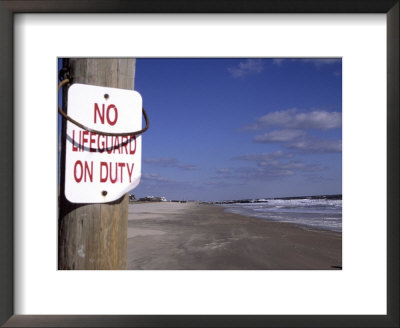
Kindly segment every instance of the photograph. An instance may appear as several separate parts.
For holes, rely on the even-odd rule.
[[[0,0],[1,88],[2,114],[0,170],[2,215],[0,233],[0,327],[146,327],[328,327],[399,327],[399,92],[399,0],[306,1],[296,0],[268,1],[142,1]]]
[[[57,67],[59,80],[58,159],[59,174],[58,265],[58,270],[342,270],[342,58],[97,58],[59,58]]]

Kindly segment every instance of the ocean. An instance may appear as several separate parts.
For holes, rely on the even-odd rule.
[[[314,229],[342,232],[342,200],[338,199],[316,198],[312,198],[274,199],[259,199],[233,202],[222,202],[217,205],[224,206],[226,211],[243,215],[252,216],[262,219],[274,221],[290,223]]]

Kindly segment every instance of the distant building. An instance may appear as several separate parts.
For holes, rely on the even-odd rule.
[[[140,198],[139,201],[144,201],[159,202],[163,202],[167,201],[165,197],[161,196],[163,197],[147,196],[146,197]]]

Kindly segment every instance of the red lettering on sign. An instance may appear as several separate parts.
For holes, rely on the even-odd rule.
[[[117,109],[115,105],[112,104],[107,107],[107,122],[112,126],[116,124],[118,117],[118,113]],[[112,122],[110,119],[110,109],[113,109],[114,111],[114,119]]]
[[[74,170],[74,177],[76,182],[79,183],[83,180],[85,182],[89,181],[93,183],[93,163],[91,160],[90,164],[90,168],[89,166],[87,162],[88,161],[84,161],[84,165],[80,160],[75,161]]]
[[[114,104],[110,104],[107,108],[106,115],[106,117],[108,124],[112,126],[115,125],[118,119],[118,112],[117,108]],[[97,123],[97,117],[99,117],[101,125],[105,123],[105,106],[103,103],[102,106],[101,112],[98,103],[94,103],[94,123]],[[111,120],[110,116],[110,112],[112,109],[114,113],[113,116],[113,120]]]
[[[118,165],[120,168],[120,181],[122,184],[123,180],[123,167],[125,167],[125,163],[118,163]]]
[[[110,179],[111,183],[113,183],[114,184],[117,180],[118,173],[117,170],[117,165],[115,165],[115,177],[113,180],[112,173],[112,162],[110,162],[109,165],[110,170],[109,175],[110,173]]]
[[[100,162],[100,182],[106,182],[108,177],[108,170],[107,163],[105,162]],[[105,177],[103,177],[103,173],[105,170]]]
[[[127,172],[129,176],[129,182],[132,183],[132,178],[134,163],[114,162],[100,162],[100,182],[104,183],[106,182],[110,182],[114,184],[118,182],[123,183],[124,179],[125,172]],[[126,171],[124,170],[126,166]]]
[[[93,146],[92,148],[92,145],[95,144],[95,138],[96,134],[91,132],[90,133],[90,138],[89,136],[90,142],[90,152],[96,152],[96,150]]]
[[[85,152],[85,151],[102,153],[106,150],[108,154],[128,154],[133,155],[136,151],[136,137],[134,136],[129,137],[125,136],[120,137],[116,136],[107,136],[99,135],[95,133],[82,130],[72,130],[72,139],[71,144],[73,152]]]
[[[130,152],[131,156],[133,154],[135,154],[136,150],[136,136],[132,136],[134,137],[130,137]],[[134,147],[132,150],[132,145],[134,142]]]
[[[132,180],[132,176],[134,165],[134,163],[131,164],[131,170],[129,167],[127,162],[127,168],[129,176],[129,181],[131,184]]]
[[[89,132],[85,130],[86,131],[83,131],[82,141],[81,145],[82,151],[84,151],[85,145],[88,141],[87,135],[88,137]]]
[[[99,107],[97,103],[95,103],[94,106],[94,123],[97,123],[97,115],[95,114],[98,114],[100,119],[101,123],[104,124],[104,112],[105,106],[106,105],[102,104],[102,111],[101,113]]]
[[[93,182],[93,162],[91,162],[91,165],[90,170],[88,164],[85,160],[85,167],[84,182],[88,181],[87,180],[87,176],[88,177],[90,178],[90,182]]]
[[[114,148],[113,146],[114,150],[113,152],[114,154],[116,149],[117,149],[119,154],[120,152],[121,154],[120,145],[120,141],[118,136],[115,136],[114,139]]]
[[[74,169],[74,175],[75,181],[79,183],[82,179],[83,175],[83,169],[82,162],[79,160],[75,162]],[[80,168],[80,172],[78,177],[77,173],[77,169],[78,165]]]
[[[111,154],[113,149],[112,141],[112,137],[109,138],[111,138],[110,147],[109,149],[108,144],[109,137],[107,135],[106,137],[106,149],[108,154]]]
[[[128,141],[128,137],[127,136],[123,136],[121,137],[122,143],[123,144],[121,144],[124,149],[125,149],[125,153],[128,154],[127,145]]]
[[[79,131],[79,152],[83,151],[82,150],[82,131]]]
[[[102,139],[104,139],[104,136],[100,135],[98,137],[97,147],[98,146],[97,148],[100,153],[103,153],[104,151],[105,144],[104,140],[100,141]]]
[[[76,146],[75,145],[75,130],[72,130],[72,150],[73,152],[78,151],[78,147]]]

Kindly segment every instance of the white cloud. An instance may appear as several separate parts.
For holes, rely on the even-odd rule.
[[[243,183],[239,183],[227,182],[226,180],[222,180],[218,177],[216,177],[213,179],[204,181],[203,184],[207,186],[217,187],[221,187],[236,186],[240,185]]]
[[[325,65],[329,65],[337,63],[338,63],[342,60],[339,58],[304,58],[298,60],[301,61],[305,63],[312,63],[317,67],[319,67]]]
[[[267,161],[279,159],[284,158],[291,158],[293,155],[280,150],[279,151],[257,154],[248,154],[234,157],[233,160],[238,160],[257,161]]]
[[[195,165],[184,163],[179,162],[177,159],[173,158],[150,158],[148,159],[143,159],[143,163],[151,164],[166,168],[167,167],[173,167],[182,169],[187,170],[194,170],[199,168]]]
[[[161,182],[170,182],[171,180],[162,176],[159,175],[155,173],[145,173],[141,175],[141,179],[148,181]]]
[[[220,168],[222,169],[217,169],[216,173],[217,172],[219,174],[229,174],[233,172],[233,170],[229,168]]]
[[[234,174],[229,177],[241,180],[256,179],[264,179],[269,180],[287,176],[291,176],[299,173],[310,172],[319,172],[325,170],[325,166],[315,163],[311,164],[298,160],[286,159],[293,156],[292,154],[284,153],[276,157],[274,153],[252,154],[249,154],[236,157],[233,159],[249,161],[255,163],[258,167],[244,167],[234,169]]]
[[[329,181],[332,181],[336,180],[334,178],[319,174],[305,174],[304,176],[307,180],[311,182],[318,183]]]
[[[263,68],[263,63],[261,59],[248,59],[244,61],[239,63],[237,67],[232,67],[228,68],[229,73],[235,78],[240,78],[246,76],[246,75],[257,74],[261,73],[264,67]]]
[[[301,138],[292,142],[287,144],[286,146],[291,149],[294,149],[300,152],[307,153],[340,153],[342,150],[342,140],[333,140],[321,139],[313,137],[307,137],[305,138]]]
[[[313,64],[318,68],[325,65],[330,65],[334,64],[339,63],[341,62],[341,58],[274,58],[272,61],[274,65],[278,66],[282,66],[284,62],[290,61],[291,62],[298,62],[309,63]]]
[[[265,133],[266,134],[256,136],[253,140],[256,142],[263,143],[282,142],[286,142],[291,141],[298,138],[306,135],[306,132],[301,130],[289,129],[285,129],[281,130],[276,130]]]
[[[342,123],[342,114],[339,112],[330,112],[323,110],[315,110],[308,112],[301,112],[295,108],[284,110],[269,113],[257,119],[255,123],[246,126],[242,129],[249,130],[257,130],[270,127],[277,127],[287,129],[306,129],[327,130],[341,127]]]
[[[337,153],[342,151],[342,144],[341,140],[335,140],[323,139],[308,135],[307,135],[305,131],[299,130],[278,130],[270,132],[257,136],[252,141],[259,143],[279,143],[286,148],[296,150],[302,153]],[[271,159],[271,157],[267,158],[265,159]]]
[[[325,169],[325,167],[320,165],[312,164],[308,164],[302,161],[298,160],[291,159],[294,155],[290,153],[286,153],[282,151],[278,151],[272,153],[250,154],[239,156],[232,159],[237,160],[242,160],[249,161],[257,163],[258,167],[263,170],[267,169],[282,170],[291,170],[314,171],[319,171]]]
[[[272,61],[274,65],[281,66],[285,60],[286,60],[288,59],[280,58],[274,58]]]

